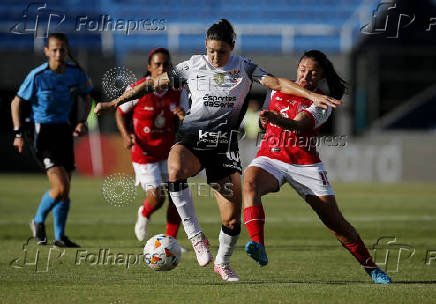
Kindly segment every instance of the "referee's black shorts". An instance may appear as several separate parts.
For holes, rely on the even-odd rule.
[[[68,172],[73,171],[75,167],[74,162],[74,154],[72,130],[69,123],[52,124],[36,123],[35,125],[34,142],[34,146],[37,158],[43,167],[47,170],[55,166],[63,167]]]

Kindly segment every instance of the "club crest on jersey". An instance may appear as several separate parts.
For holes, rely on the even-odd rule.
[[[241,74],[240,70],[231,70],[233,71],[229,71],[229,75],[231,80],[233,83],[237,83],[241,78]]]
[[[214,80],[217,85],[220,86],[224,83],[225,74],[223,73],[215,73],[214,76]]]
[[[289,106],[280,110],[281,115],[286,118],[289,118],[289,115],[285,112],[289,110]]]
[[[161,129],[159,128],[163,128],[165,125],[166,120],[163,114],[163,111],[155,118],[154,123],[155,127]]]

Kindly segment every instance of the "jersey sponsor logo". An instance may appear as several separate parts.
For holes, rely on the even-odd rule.
[[[199,130],[198,137],[198,144],[202,143],[206,144],[211,147],[215,147],[219,144],[228,144],[229,142],[229,132],[225,132],[219,131],[215,132]]]
[[[224,107],[231,108],[234,106],[234,102],[237,100],[236,96],[217,96],[206,94],[203,98],[205,106],[209,107],[224,108]]]
[[[203,139],[210,137],[219,138],[228,138],[228,132],[223,132],[219,131],[215,132],[199,130],[199,138],[200,140]]]
[[[146,106],[145,105],[144,110],[153,111],[154,111],[154,107],[150,107]]]

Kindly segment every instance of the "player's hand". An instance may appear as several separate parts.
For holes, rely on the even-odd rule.
[[[87,133],[88,129],[86,123],[82,122],[79,122],[76,126],[74,131],[73,132],[73,136],[76,137],[84,136]]]
[[[98,115],[101,115],[116,111],[117,104],[115,100],[114,101],[108,102],[99,102],[94,109],[94,113]]]
[[[328,107],[329,106],[333,108],[336,108],[336,105],[338,105],[342,104],[342,102],[331,97],[317,93],[312,92],[309,99],[318,107],[322,108],[327,109]]]
[[[263,110],[261,110],[259,114],[259,119],[262,126],[262,128],[266,129],[267,122],[268,123],[269,123],[273,121],[273,119],[279,114],[275,111]]]
[[[182,121],[183,120],[185,115],[185,111],[181,108],[180,107],[176,107],[174,111],[173,110],[173,114],[177,116],[180,121]]]
[[[24,141],[22,137],[15,137],[13,144],[13,145],[17,150],[20,153],[24,152],[23,151],[24,145]]]
[[[124,136],[123,137],[123,144],[126,149],[131,150],[132,147],[135,143],[135,135],[133,134],[128,134]]]

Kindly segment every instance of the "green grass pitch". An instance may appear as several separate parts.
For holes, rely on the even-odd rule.
[[[383,286],[373,284],[358,264],[321,223],[313,212],[289,186],[284,186],[279,193],[266,196],[264,202],[266,217],[266,244],[270,263],[261,269],[242,250],[249,238],[244,227],[232,260],[232,266],[242,279],[240,283],[225,283],[215,274],[212,265],[204,268],[198,266],[192,250],[184,254],[180,265],[171,272],[154,272],[135,257],[142,252],[143,243],[136,241],[133,231],[138,207],[144,197],[139,188],[136,201],[126,207],[113,207],[104,201],[101,194],[102,179],[89,179],[73,176],[71,197],[72,201],[66,232],[71,239],[81,244],[82,249],[50,250],[50,246],[37,247],[31,242],[23,247],[31,233],[27,224],[34,214],[42,194],[48,187],[48,182],[43,175],[0,175],[0,303],[243,303],[436,303],[436,183],[368,184],[334,184],[337,200],[344,215],[357,229],[369,248],[381,237],[385,237],[376,248],[377,262],[382,264],[388,255],[387,265],[380,265],[389,272],[395,284]],[[218,209],[213,197],[205,195],[203,186],[201,197],[194,191],[196,209],[202,226],[211,243],[213,255],[217,250],[217,240],[220,227]],[[165,231],[165,206],[153,215],[149,236]],[[99,249],[119,256],[117,264],[110,264],[98,259]],[[179,241],[184,248],[191,248],[182,228],[179,232]],[[50,214],[46,224],[49,241],[53,238],[52,218]],[[132,265],[126,267],[125,260],[129,257]],[[35,257],[38,252],[39,258],[36,264]]]

